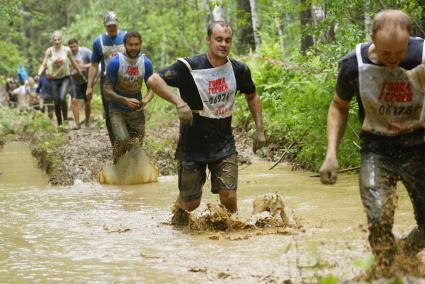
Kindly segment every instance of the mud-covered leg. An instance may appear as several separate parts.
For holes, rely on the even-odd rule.
[[[401,178],[406,188],[412,203],[415,217],[417,225],[406,237],[401,240],[400,245],[403,252],[407,255],[413,256],[425,248],[425,145],[420,145],[409,150],[409,153],[404,153],[405,159],[403,162],[403,169]]]
[[[202,194],[202,188],[206,180],[206,164],[202,163],[186,161],[179,161],[178,168],[178,179],[179,195],[172,210],[173,215],[171,223],[175,225],[187,225],[189,221],[189,212],[195,210],[200,205]]]
[[[111,120],[112,129],[115,139],[113,146],[113,150],[114,162],[115,164],[121,156],[129,149],[130,136],[124,116],[124,114],[119,111],[111,110],[109,115]]]
[[[386,266],[391,265],[395,255],[395,239],[392,230],[394,218],[394,214],[396,199],[396,182],[397,178],[389,160],[377,154],[373,153],[365,152],[362,156],[360,175],[360,191],[363,205],[367,212],[367,216],[369,229],[369,242],[373,253],[377,259],[377,264]]]
[[[238,172],[237,155],[236,153],[222,160],[213,163],[209,163],[208,166],[211,172],[211,188],[212,192],[219,195],[220,201],[225,207],[228,211],[232,213],[237,212],[237,192]]]

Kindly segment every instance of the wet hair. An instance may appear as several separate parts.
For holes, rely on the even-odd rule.
[[[77,44],[78,46],[79,43],[77,39],[75,38],[71,38],[70,40],[69,38],[68,45],[74,44]]]
[[[214,21],[208,24],[207,29],[207,34],[209,38],[212,34],[212,32],[213,28],[217,25],[221,25],[220,26],[229,28],[232,32],[233,33],[232,29],[230,25],[230,24],[223,20],[217,20],[219,21]]]
[[[372,34],[376,34],[379,31],[383,30],[384,28],[399,29],[407,31],[410,34],[412,30],[412,25],[410,17],[405,13],[399,10],[391,9],[387,9],[382,11],[375,15],[372,24]]]
[[[54,31],[51,35],[51,39],[52,43],[54,39],[57,35],[58,36],[62,39],[62,33],[58,30]]]
[[[132,32],[127,32],[124,37],[124,44],[126,44],[127,40],[130,38],[138,38],[141,43],[142,41],[141,34],[139,32],[135,31],[130,31]]]

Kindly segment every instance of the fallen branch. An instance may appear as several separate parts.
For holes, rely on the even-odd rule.
[[[288,154],[290,149],[299,142],[293,141],[284,151],[280,158],[278,160],[273,166],[268,169],[271,170],[281,162],[284,157],[285,157],[287,153]]]

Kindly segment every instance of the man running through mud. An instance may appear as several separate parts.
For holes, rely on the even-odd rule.
[[[178,178],[179,196],[176,202],[175,214],[172,222],[184,224],[189,220],[187,211],[191,211],[199,206],[202,194],[202,188],[206,180],[206,170],[207,166],[211,173],[211,191],[219,195],[221,203],[231,212],[237,212],[237,179],[238,173],[237,154],[231,124],[234,102],[237,91],[244,93],[256,126],[256,133],[254,139],[254,152],[263,146],[265,142],[260,99],[256,93],[256,89],[251,77],[249,68],[241,62],[228,58],[232,42],[232,28],[224,21],[216,21],[208,25],[206,41],[208,48],[207,53],[187,58],[179,58],[177,62],[153,75],[148,82],[148,86],[160,96],[176,106],[180,121],[180,135],[175,157],[178,161]],[[179,88],[181,97],[172,92],[167,85]]]
[[[396,10],[385,10],[375,15],[372,26],[372,42],[358,45],[355,51],[347,55],[341,60],[335,95],[329,109],[327,126],[328,132],[328,147],[326,157],[320,171],[322,184],[335,184],[338,172],[337,149],[345,130],[349,109],[350,101],[355,95],[359,103],[359,113],[362,124],[361,143],[360,195],[367,214],[369,233],[369,242],[376,259],[377,267],[387,267],[391,265],[397,252],[413,256],[425,247],[425,149],[423,115],[421,119],[424,97],[423,83],[425,79],[423,71],[424,39],[410,37],[411,27],[410,18],[403,12]],[[396,197],[396,184],[398,180],[402,181],[408,192],[413,206],[417,225],[406,237],[397,242],[392,232]]]
[[[143,108],[153,98],[153,93],[149,88],[147,94],[142,100],[142,95],[141,91],[143,82],[146,82],[153,72],[152,62],[145,55],[140,52],[142,43],[141,35],[137,32],[128,32],[124,38],[125,52],[119,54],[110,60],[107,71],[107,77],[104,87],[104,93],[109,102],[109,114],[113,133],[115,138],[114,149],[114,161],[116,161],[133,145],[135,137],[138,139],[138,143],[142,143],[145,131],[144,132],[145,118]]]
[[[104,14],[103,23],[107,33],[101,35],[94,40],[93,45],[92,63],[89,69],[88,82],[86,93],[88,99],[91,100],[93,93],[93,87],[95,79],[97,76],[100,62],[101,66],[100,83],[100,89],[104,112],[105,122],[110,140],[112,145],[114,145],[114,139],[109,114],[109,107],[108,102],[105,98],[103,87],[105,82],[108,63],[112,58],[120,52],[124,52],[125,50],[123,41],[125,32],[118,30],[118,18],[114,11],[108,11]]]
[[[74,116],[75,126],[76,129],[80,129],[79,110],[79,100],[84,100],[85,114],[85,127],[90,127],[91,100],[86,96],[88,70],[91,64],[91,58],[92,54],[91,50],[85,47],[80,47],[77,39],[73,38],[68,41],[68,46],[76,63],[79,67],[83,74],[81,77],[73,68],[71,71],[71,76],[72,80],[71,87],[71,108]]]

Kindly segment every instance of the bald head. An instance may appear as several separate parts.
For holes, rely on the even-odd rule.
[[[391,32],[404,31],[410,34],[412,29],[411,19],[407,14],[399,10],[387,9],[389,10],[384,10],[375,15],[372,24],[372,36],[381,31]]]
[[[373,44],[369,50],[371,56],[377,59],[378,63],[382,64],[390,68],[394,68],[398,66],[406,56],[411,29],[411,21],[408,15],[399,10],[383,10],[374,17],[372,25],[372,38]]]

